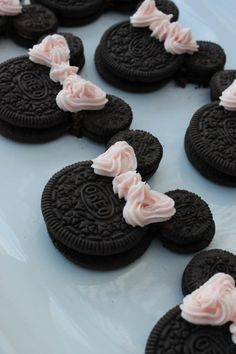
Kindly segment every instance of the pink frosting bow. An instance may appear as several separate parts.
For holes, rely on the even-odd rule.
[[[21,13],[22,11],[22,6],[19,1],[20,0],[0,0],[0,16],[15,16]]]
[[[217,273],[202,286],[191,294],[186,296],[180,306],[181,312],[181,316],[188,322],[198,325],[204,325],[221,326],[229,322],[233,322],[230,326],[230,330],[232,334],[232,339],[236,344],[236,294],[235,281],[230,275],[222,273]]]
[[[187,28],[181,28],[177,22],[170,22],[173,15],[167,15],[157,9],[156,5],[155,0],[145,0],[140,6],[134,15],[130,19],[131,24],[135,27],[148,27],[152,32],[151,36],[154,37],[160,41],[165,41],[164,46],[166,51],[174,55],[178,54],[178,55],[186,53],[191,54],[197,51],[199,47],[194,39],[193,41],[191,30]]]
[[[38,64],[47,66],[51,68],[50,73],[50,78],[55,82],[59,82],[63,85],[63,89],[58,94],[56,98],[57,104],[61,110],[75,113],[84,110],[98,110],[103,109],[105,105],[108,101],[106,97],[106,93],[98,87],[90,82],[82,79],[81,77],[77,75],[79,68],[74,66],[70,66],[69,62],[70,56],[70,51],[66,39],[62,36],[57,34],[46,36],[40,44],[34,45],[32,49],[29,49],[29,59]]]
[[[175,213],[174,202],[172,199],[165,195],[152,190],[149,185],[143,182],[140,174],[136,172],[137,162],[133,148],[126,141],[120,141],[111,146],[105,153],[93,160],[92,168],[94,168],[94,173],[105,176],[114,177],[112,184],[114,193],[118,194],[119,198],[124,198],[126,202],[123,212],[123,216],[127,224],[128,224],[134,227],[137,226],[143,227],[146,225],[153,223],[162,222],[170,219]]]

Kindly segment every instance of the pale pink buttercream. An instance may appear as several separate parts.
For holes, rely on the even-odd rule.
[[[137,166],[137,162],[135,154],[133,149],[127,142],[123,141],[119,141],[113,145],[104,153],[100,155],[96,158],[91,161],[93,161],[92,168],[94,169],[94,173],[105,176],[111,177],[115,177],[119,175],[128,171],[132,171],[136,170]]]
[[[227,110],[232,111],[236,111],[236,80],[233,81],[233,82],[228,88],[223,91],[221,96],[220,97],[220,105],[224,107]]]
[[[198,51],[199,47],[199,46],[194,39],[193,41],[191,30],[188,28],[181,28],[177,22],[172,22],[169,27],[169,31],[164,43],[164,46],[167,52],[171,53],[173,55],[178,55],[186,53],[189,54],[193,54],[193,53]]]
[[[151,190],[149,186],[143,182],[139,182],[139,183],[131,187],[130,188],[128,193],[127,200],[126,204],[123,210],[123,216],[127,224],[134,226],[132,227],[138,226],[143,227],[148,224],[162,222],[169,220],[175,213],[174,202],[171,198],[161,193]]]
[[[165,20],[163,19],[169,20],[174,16],[172,15],[167,15],[157,9],[156,5],[154,0],[145,0],[140,6],[133,16],[130,19],[131,24],[135,27],[148,27],[154,21],[158,19],[161,20]]]
[[[106,93],[101,89],[95,85],[90,82],[83,79],[77,75],[71,75],[66,78],[63,83],[63,88],[58,94],[56,98],[57,104],[61,110],[65,111],[74,112],[78,112],[84,110],[98,110],[103,109],[105,105],[108,101],[106,97]]]
[[[79,68],[74,66],[70,66],[68,62],[67,63],[55,64],[51,67],[50,73],[50,77],[52,81],[56,82],[60,82],[62,84],[68,76],[75,75],[76,75],[79,69]]]
[[[142,181],[142,178],[140,174],[135,171],[130,171],[123,173],[113,179],[113,190],[115,194],[118,194],[119,198],[123,198],[127,199],[128,193],[130,188],[135,185]]]
[[[191,323],[199,325],[208,325],[221,326],[228,322],[232,321],[235,314],[235,297],[235,281],[230,275],[222,273],[217,273],[201,287],[185,297],[181,306],[180,304],[181,315],[185,320]]]
[[[163,20],[157,20],[152,23],[149,27],[152,32],[151,36],[156,38],[160,41],[162,42],[163,41],[167,38],[169,32],[170,22],[170,21],[165,19]]]
[[[15,16],[21,13],[22,11],[22,5],[21,5],[19,0],[0,0],[0,16]]]
[[[70,51],[66,40],[63,36],[56,34],[50,35],[44,38],[40,44],[34,45],[32,49],[29,49],[29,59],[34,62],[43,65],[50,67],[54,64],[58,64],[65,63],[69,62],[70,56]]]

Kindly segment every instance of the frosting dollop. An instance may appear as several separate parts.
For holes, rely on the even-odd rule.
[[[68,76],[75,75],[76,75],[79,69],[79,68],[74,66],[70,66],[69,63],[62,63],[60,64],[53,64],[50,71],[50,79],[55,82],[59,82],[62,84]]]
[[[153,21],[158,20],[165,20],[163,19],[169,20],[174,16],[172,15],[167,15],[157,9],[156,5],[154,0],[145,0],[139,7],[138,9],[130,19],[131,24],[135,27],[148,27]]]
[[[192,54],[197,51],[198,51],[199,47],[199,46],[194,39],[193,41],[191,30],[188,28],[181,28],[177,22],[174,22],[170,24],[168,34],[165,40],[164,44],[165,50],[173,55],[178,55],[186,53],[188,54]]]
[[[70,75],[64,80],[63,84],[63,88],[58,94],[56,98],[57,104],[61,110],[65,111],[74,112],[78,112],[84,110],[98,110],[103,109],[105,105],[108,101],[106,97],[106,93],[101,89],[92,83],[83,79],[77,75]]]
[[[22,5],[21,5],[19,0],[0,0],[0,16],[15,16],[21,13],[22,11]]]
[[[157,38],[160,42],[164,41],[167,37],[169,32],[170,23],[169,20],[164,19],[160,20],[157,19],[157,20],[152,23],[149,27],[152,32],[151,36]]]
[[[230,275],[222,273],[217,273],[209,280],[202,286],[191,294],[186,296],[183,301],[183,305],[180,305],[181,312],[181,316],[187,321],[194,324],[201,325],[209,325],[220,326],[228,322],[233,320],[232,317],[235,313],[235,302],[233,306],[233,300],[235,292],[235,281]]]
[[[125,172],[130,171],[136,170],[137,166],[137,160],[133,149],[127,142],[123,141],[118,141],[113,145],[104,153],[100,155],[96,158],[91,161],[93,161],[92,168],[94,169],[94,173],[100,175],[111,177],[115,177]]]
[[[220,97],[220,105],[224,107],[227,110],[232,111],[236,111],[236,80],[233,81],[233,82],[228,88],[223,91],[221,96]]]
[[[174,215],[176,211],[174,207],[175,203],[170,197],[161,193],[151,190],[149,186],[144,182],[140,182],[131,187],[130,187],[127,198],[127,201],[123,210],[123,216],[127,224],[134,226],[132,227],[138,226],[143,227],[146,225],[153,223],[163,222],[168,220]]]
[[[135,171],[130,171],[123,173],[113,179],[113,190],[116,195],[117,193],[120,199],[122,198],[127,199],[128,193],[130,188],[135,185],[142,181],[141,175]]]
[[[50,67],[54,65],[54,64],[69,63],[70,55],[70,51],[66,40],[63,36],[56,34],[50,35],[44,38],[41,43],[33,46],[33,48],[29,49],[29,59],[34,62],[38,64],[43,65]]]

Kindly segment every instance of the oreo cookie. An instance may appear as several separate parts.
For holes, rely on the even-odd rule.
[[[229,252],[223,250],[217,249],[206,251],[201,252],[194,256],[192,260],[188,264],[184,271],[182,279],[182,286],[183,294],[186,295],[192,292],[201,286],[213,276],[217,273],[223,273],[231,275],[236,281],[236,256]]]
[[[73,121],[71,130],[71,134],[79,137],[83,135],[93,140],[101,143],[105,143],[115,134],[124,129],[128,129],[132,122],[133,116],[132,111],[130,107],[126,102],[119,98],[111,95],[107,95],[108,102],[102,110],[94,111],[88,111],[84,110],[77,113],[73,115]]]
[[[80,71],[82,69],[85,63],[84,48],[82,40],[77,36],[71,33],[62,32],[58,33],[58,34],[63,36],[66,40],[70,50],[70,65],[79,67]],[[39,43],[47,36],[42,36],[44,37],[41,37],[38,43]]]
[[[48,7],[55,13],[58,18],[59,24],[63,26],[77,26],[84,25],[88,23],[93,21],[99,17],[103,11],[104,7],[104,0],[31,0],[32,3],[39,3]]]
[[[195,168],[205,177],[217,183],[229,186],[236,186],[236,162],[235,158],[236,154],[236,111],[229,111],[220,106],[218,102],[214,102],[204,106],[197,111],[193,116],[185,136],[185,150],[188,158]]]
[[[164,315],[155,326],[152,331],[147,342],[145,354],[168,354],[166,353],[177,354],[183,353],[190,354],[236,354],[236,346],[232,340],[229,328],[229,323],[222,326],[196,325],[188,322],[182,318],[179,306],[177,306]]]
[[[95,63],[98,71],[104,79],[116,86],[129,91],[140,92],[152,91],[161,87],[175,74],[182,64],[184,56],[180,55],[172,55],[166,52],[164,45],[155,38],[151,37],[151,31],[147,28],[143,28],[133,27],[128,20],[112,26],[105,32],[96,51],[95,58]]]
[[[204,87],[209,86],[210,79],[216,72],[223,69],[226,61],[226,56],[224,51],[222,47],[215,43],[203,41],[196,41],[199,46],[199,50],[192,55],[185,55],[185,59],[181,67],[180,71],[176,74],[175,79],[178,86],[184,87],[188,83],[192,83],[197,84]]]
[[[158,139],[151,134],[147,132],[140,130],[125,130],[127,131],[122,131],[118,133],[109,140],[106,147],[107,149],[118,141],[126,141],[130,145],[131,145],[134,150],[137,159],[138,166],[136,171],[142,175],[143,180],[147,180],[155,173],[158,168],[163,155],[163,149]]]
[[[57,19],[55,15],[52,11],[45,7],[40,5],[24,5],[22,8],[22,13],[12,18],[12,37],[15,42],[27,48],[31,47],[38,42],[39,38],[44,35],[54,33],[57,31],[58,23]]]
[[[211,97],[212,101],[217,100],[219,100],[219,98],[224,90],[230,86],[236,78],[236,70],[224,70],[217,72],[212,78],[210,82],[210,87]]]
[[[91,167],[91,161],[85,161],[67,167],[58,172],[50,179],[45,188],[42,197],[42,212],[50,236],[55,246],[69,259],[75,263],[85,267],[96,269],[114,269],[128,264],[133,261],[145,251],[152,239],[150,235],[147,235],[148,227],[133,227],[127,224],[123,217],[123,208],[125,204],[124,200],[119,198],[114,194],[112,186],[112,178],[103,176],[97,175]]]
[[[21,127],[15,126],[4,121],[0,119],[0,134],[5,137],[12,140],[23,143],[45,143],[53,140],[58,138],[62,136],[67,132],[68,132],[71,126],[71,120],[69,119],[65,122],[49,128],[44,128],[40,129],[32,128]]]
[[[215,224],[211,212],[207,203],[194,193],[183,190],[176,190],[165,193],[175,201],[176,214],[168,221],[158,224],[152,226],[152,231],[160,240],[165,247],[177,253],[189,253],[196,252],[205,248],[209,245],[213,238],[215,233]]]
[[[11,135],[14,139],[14,130],[16,133],[15,140],[19,140],[22,135],[25,136],[31,131],[25,128],[34,129],[35,135],[37,130],[39,130],[39,136],[43,131],[40,129],[47,129],[53,127],[60,127],[60,134],[62,133],[61,129],[68,130],[68,121],[70,121],[71,116],[68,112],[64,112],[60,110],[56,103],[56,97],[61,88],[60,84],[54,83],[49,77],[49,69],[44,66],[36,64],[31,61],[25,56],[9,60],[0,65],[0,117],[1,121],[7,124],[1,124],[1,128],[3,135]],[[23,129],[17,129],[18,127]]]

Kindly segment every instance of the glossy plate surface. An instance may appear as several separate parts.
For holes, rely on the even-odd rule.
[[[144,256],[132,265],[118,271],[110,272],[95,272],[82,269],[71,264],[58,253],[49,240],[40,209],[41,194],[44,186],[53,173],[65,166],[78,161],[93,158],[103,151],[103,147],[88,140],[66,136],[56,141],[42,145],[29,145],[19,144],[0,137],[0,276],[1,285],[0,298],[0,354],[7,354],[122,354],[142,354],[149,333],[155,322],[169,309],[180,302],[182,297],[180,284],[182,273],[191,256],[177,255],[166,250],[158,242],[154,242]],[[126,16],[108,12],[93,24],[72,30],[83,39],[86,53],[86,65],[81,75],[104,88],[107,92],[124,98],[132,107],[134,114],[133,128],[144,129],[156,135],[164,146],[164,156],[157,174],[149,181],[152,187],[162,192],[178,188],[185,188],[202,196],[209,204],[213,212],[217,229],[215,239],[209,248],[222,248],[236,253],[236,190],[216,185],[206,180],[191,166],[185,155],[183,145],[184,134],[193,113],[200,107],[210,101],[209,89],[197,89],[193,86],[189,86],[185,89],[178,88],[171,83],[161,90],[153,93],[139,95],[127,94],[108,85],[97,75],[93,61],[94,51],[104,30],[114,23],[126,18]],[[235,18],[236,4],[234,0],[217,0],[213,1],[197,0],[176,0],[180,13],[180,20],[183,26],[190,26],[196,39],[215,41],[224,47],[227,55],[227,68],[233,69],[236,62],[235,40],[236,36]],[[19,55],[25,54],[25,50],[19,47],[9,40],[0,39],[0,61]]]

